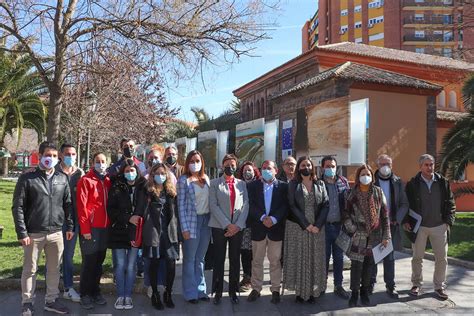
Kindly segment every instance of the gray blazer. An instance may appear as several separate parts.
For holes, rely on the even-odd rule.
[[[235,224],[243,230],[246,226],[246,222],[248,214],[249,205],[246,184],[243,180],[235,179],[235,184],[234,184],[236,196],[235,201],[233,218],[231,220],[230,203],[230,193],[228,185],[226,183],[224,176],[211,180],[210,184],[209,195],[210,218],[208,226],[216,228],[225,229],[230,223]]]

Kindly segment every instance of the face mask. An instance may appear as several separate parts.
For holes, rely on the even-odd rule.
[[[309,168],[303,168],[305,169],[300,169],[300,173],[304,176],[309,176],[311,173],[311,169]]]
[[[166,180],[166,175],[162,175],[156,174],[158,175],[154,175],[154,182],[157,184],[163,184]]]
[[[336,174],[336,168],[325,168],[324,171],[324,175],[329,178],[333,178]]]
[[[263,170],[262,171],[262,178],[266,181],[271,181],[274,177],[273,172],[270,170],[265,169]]]
[[[224,173],[228,176],[230,176],[234,175],[235,171],[236,173],[236,168],[234,168],[230,166],[226,166],[224,169]]]
[[[127,181],[134,181],[136,178],[137,177],[137,173],[135,172],[126,172],[128,173],[124,173],[124,176]]]
[[[177,157],[172,156],[168,156],[166,160],[169,165],[173,165],[175,164],[177,159],[175,158]]]
[[[133,149],[130,149],[130,147],[127,147],[123,149],[123,155],[128,158],[131,158],[134,154],[135,153]]]
[[[254,178],[254,173],[252,171],[248,170],[244,172],[244,176],[243,174],[245,180],[250,180]]]
[[[194,173],[195,172],[199,172],[201,169],[202,165],[199,161],[199,163],[193,163],[189,164],[189,167],[190,171]]]
[[[369,185],[372,181],[372,177],[368,175],[363,175],[365,176],[360,176],[359,178],[360,182],[364,185]]]
[[[58,161],[58,158],[51,157],[47,157],[45,156],[41,158],[41,164],[45,169],[49,170],[53,168],[57,165]]]
[[[95,163],[95,164],[94,168],[96,172],[102,175],[106,173],[106,171],[107,167],[105,163]]]
[[[148,163],[149,167],[152,167],[157,164],[161,162],[159,159],[151,159],[147,161],[149,162]]]
[[[63,160],[65,166],[66,165],[67,167],[71,167],[75,165],[76,160],[76,156],[65,156]]]
[[[387,177],[390,175],[391,175],[391,168],[388,166],[384,166],[379,169],[379,170],[382,176]]]

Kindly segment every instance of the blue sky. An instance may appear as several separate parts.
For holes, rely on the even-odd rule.
[[[274,13],[277,26],[268,32],[270,39],[259,42],[254,53],[257,57],[242,57],[240,61],[231,66],[207,69],[204,74],[205,86],[197,82],[191,87],[185,85],[168,90],[168,100],[172,106],[181,108],[178,118],[191,121],[195,118],[190,110],[191,106],[203,107],[211,116],[216,117],[229,107],[230,102],[234,99],[232,91],[250,81],[289,60],[301,54],[301,30],[305,22],[313,16],[317,8],[317,0],[282,0],[280,10]]]

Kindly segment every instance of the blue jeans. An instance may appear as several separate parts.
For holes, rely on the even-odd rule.
[[[341,224],[331,224],[327,223],[325,226],[326,250],[326,277],[328,274],[329,264],[331,253],[333,257],[333,266],[334,286],[337,287],[342,286],[343,278],[343,251],[339,248],[335,242],[338,236],[341,229]]]
[[[395,274],[395,263],[394,252],[391,252],[390,254],[386,256],[383,260],[384,276],[384,281],[386,285],[386,288],[391,289],[395,288],[395,280],[394,282]],[[377,273],[378,273],[377,264],[375,264],[372,270],[371,283],[372,286],[376,283]]]
[[[64,289],[68,289],[73,287],[73,281],[74,271],[73,260],[77,239],[79,232],[79,225],[75,229],[75,234],[71,240],[66,240],[66,227],[63,227],[63,240],[64,246],[62,267],[63,277]]]
[[[198,299],[206,296],[206,283],[204,273],[204,260],[209,243],[211,234],[211,229],[208,227],[209,215],[197,215],[197,238],[194,239],[184,240],[183,245],[183,266],[182,275],[183,295],[185,300]]]
[[[130,249],[112,249],[112,256],[114,268],[114,273],[118,297],[131,297],[136,277],[136,261],[138,250],[138,248],[132,248]]]

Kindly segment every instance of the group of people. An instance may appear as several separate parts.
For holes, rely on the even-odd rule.
[[[227,250],[229,263],[228,296],[233,305],[239,303],[239,292],[251,290],[247,298],[250,303],[258,300],[263,286],[265,256],[269,262],[271,303],[280,303],[281,288],[295,292],[295,301],[313,303],[326,292],[330,257],[333,264],[334,293],[354,307],[360,302],[369,306],[377,274],[372,250],[379,245],[387,246],[391,242],[395,250],[401,249],[401,230],[406,230],[413,247],[411,296],[422,293],[422,261],[428,237],[432,246],[435,258],[434,286],[436,294],[444,300],[448,297],[445,291],[448,235],[455,218],[454,200],[447,180],[434,171],[434,158],[426,154],[419,157],[420,172],[405,185],[393,172],[392,159],[384,154],[378,158],[376,172],[366,163],[357,169],[353,187],[339,174],[336,157],[323,157],[320,167],[322,175],[318,177],[314,163],[309,156],[285,158],[280,171],[275,161],[267,160],[260,167],[249,161],[238,166],[238,158],[232,154],[225,155],[222,162],[222,176],[211,180],[207,174],[202,153],[194,149],[188,153],[183,166],[179,166],[176,147],[153,148],[144,163],[134,155],[135,143],[127,138],[120,142],[122,157],[110,167],[104,152],[93,155],[93,166],[86,174],[76,166],[76,148],[65,143],[58,151],[53,143],[44,142],[39,147],[40,162],[38,167],[21,175],[15,189],[12,209],[17,235],[24,249],[24,261],[21,281],[22,291],[22,315],[32,315],[38,258],[44,249],[46,260],[46,283],[45,310],[63,314],[69,310],[58,301],[61,266],[64,286],[63,298],[79,302],[85,310],[107,303],[99,290],[103,263],[108,249],[112,249],[113,265],[117,296],[114,307],[118,309],[133,309],[132,295],[137,271],[137,258],[142,257],[145,264],[145,284],[149,285],[151,304],[157,309],[174,308],[173,291],[177,260],[182,258],[182,286],[184,299],[191,304],[210,301],[210,293],[216,306],[221,303],[224,287],[224,267]],[[383,259],[384,277],[387,295],[398,299],[395,283],[395,263],[393,252]],[[79,295],[73,288],[73,257],[77,238],[80,244],[82,259]],[[212,283],[208,294],[204,272],[206,252],[212,247]],[[344,253],[351,259],[350,294],[343,288],[343,265]],[[421,227],[415,231],[408,209],[422,216]],[[345,235],[348,239],[348,248],[340,249]],[[244,276],[239,283],[241,264]],[[164,286],[163,296],[159,291],[159,284]]]

